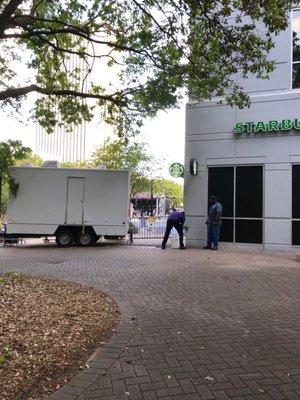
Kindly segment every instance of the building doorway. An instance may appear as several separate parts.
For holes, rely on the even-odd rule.
[[[242,243],[263,244],[263,166],[231,166],[223,167],[210,167],[208,173],[208,198],[212,195],[216,195],[223,206],[223,223],[219,241],[237,243]]]
[[[299,246],[300,244],[300,165],[293,165],[292,168],[292,245],[294,245]]]

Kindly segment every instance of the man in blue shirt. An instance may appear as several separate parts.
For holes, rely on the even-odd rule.
[[[169,235],[173,227],[176,229],[179,235],[180,249],[183,250],[187,247],[184,246],[183,239],[183,227],[185,220],[185,213],[182,211],[178,211],[174,208],[173,208],[171,213],[167,220],[166,232],[165,233],[162,244],[162,249],[165,249],[167,241],[168,241]]]
[[[212,196],[209,198],[209,202],[211,205],[209,211],[208,218],[206,222],[207,226],[207,245],[202,248],[206,249],[217,250],[218,246],[220,230],[222,225],[222,205],[218,201],[217,196]]]

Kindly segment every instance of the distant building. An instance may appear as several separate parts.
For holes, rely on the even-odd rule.
[[[88,123],[84,122],[82,124],[73,126],[71,132],[66,132],[65,128],[57,126],[52,134],[48,134],[37,122],[34,151],[44,159],[54,159],[63,162],[74,162],[78,161],[82,162],[88,159],[95,148],[100,146],[106,138],[112,135],[113,128],[103,122],[99,123],[93,121]],[[88,73],[90,66],[86,64],[85,60],[76,55],[71,55],[68,64],[68,68],[70,68],[70,72],[78,68],[81,72],[81,90],[88,91],[91,81],[98,81],[101,75],[101,85],[112,87],[110,80],[113,78],[114,83],[118,82],[116,75],[118,71],[108,67],[105,63],[99,60],[95,60],[93,71]],[[103,52],[106,49],[99,46],[98,50]],[[103,73],[99,76],[99,70]]]
[[[54,132],[52,134],[48,134],[38,123],[36,128],[35,151],[40,156],[45,159],[51,159],[53,158],[63,162],[68,162],[85,161],[87,157],[86,152],[86,136],[87,134],[85,121],[82,125],[74,126],[74,130],[71,132],[66,132],[64,128],[56,127]]]

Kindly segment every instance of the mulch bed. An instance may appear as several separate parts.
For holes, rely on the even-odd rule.
[[[53,391],[58,389],[80,369],[88,367],[86,361],[92,352],[102,344],[107,341],[113,333],[120,319],[120,313],[114,300],[108,296],[92,288],[77,284],[67,283],[52,279],[44,279],[24,276],[17,273],[11,273],[0,276],[0,394],[1,400],[12,399],[16,400],[43,399]]]

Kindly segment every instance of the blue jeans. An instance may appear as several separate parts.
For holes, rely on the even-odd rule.
[[[217,224],[208,223],[207,232],[207,247],[211,248],[213,244],[213,248],[217,249],[218,247],[219,237],[222,224],[221,222]]]
[[[179,237],[180,247],[183,248],[184,247],[183,236],[183,226],[180,222],[176,221],[167,221],[166,231],[163,239],[162,246],[165,247],[169,237],[169,235],[173,227],[176,229],[179,235]]]

